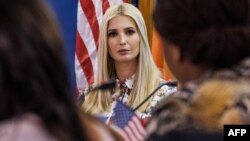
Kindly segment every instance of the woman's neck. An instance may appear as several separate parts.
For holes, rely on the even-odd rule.
[[[115,63],[115,67],[117,76],[119,80],[124,80],[130,77],[134,74],[136,73],[137,69],[137,64],[136,62],[122,63],[118,62],[120,63]]]

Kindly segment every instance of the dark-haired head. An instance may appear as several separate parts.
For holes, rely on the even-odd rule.
[[[250,56],[250,35],[249,12],[249,0],[158,0],[153,15],[155,26],[160,35],[166,43],[171,43],[180,49],[182,60],[187,58],[194,64],[204,66],[214,69],[228,68],[236,64],[243,59]]]
[[[39,0],[16,0],[12,1],[2,0],[0,3],[0,65],[0,122],[27,113],[33,113],[39,116],[49,131],[60,140],[83,140],[85,139],[78,114],[70,93],[63,51],[63,45],[52,15],[46,6]]]

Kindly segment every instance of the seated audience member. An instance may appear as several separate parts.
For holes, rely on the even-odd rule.
[[[249,99],[249,88],[246,86],[249,85],[250,79],[250,14],[249,0],[211,0],[207,1],[195,0],[158,0],[153,15],[155,26],[159,34],[164,47],[165,59],[171,72],[178,81],[181,87],[178,91],[167,98],[162,100],[155,110],[151,121],[148,126],[148,131],[154,135],[165,135],[172,130],[181,126],[196,128],[210,132],[214,131],[220,134],[224,124],[244,124],[249,123]],[[187,111],[180,108],[176,111],[172,111],[172,106],[168,107],[169,103],[169,98],[174,99],[173,101],[181,101],[182,105],[187,106]],[[176,117],[172,118],[176,113],[185,117]],[[174,122],[175,126],[168,126]],[[168,121],[170,117],[172,122]]]
[[[68,81],[63,50],[63,45],[54,20],[50,12],[42,0],[2,0],[0,3],[0,16],[1,20],[0,25],[0,111],[0,141],[82,141],[87,140],[91,141],[110,140],[122,140],[122,138],[100,121],[89,115],[82,113],[73,100]]]

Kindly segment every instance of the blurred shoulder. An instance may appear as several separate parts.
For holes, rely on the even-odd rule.
[[[55,137],[54,137],[50,134],[49,133],[44,126],[41,120],[37,115],[31,114],[26,114],[22,116],[17,118],[13,118],[11,119],[0,123],[0,140],[3,141],[9,141],[7,140],[16,141],[26,141],[32,139],[36,139],[36,141],[56,141]]]
[[[249,124],[250,106],[250,93],[249,80],[245,79],[225,80],[227,79],[211,79],[199,87],[195,95],[194,95],[190,113],[193,119],[195,119],[200,124],[205,127],[210,129],[214,129],[218,128],[218,129],[222,130],[224,124]]]

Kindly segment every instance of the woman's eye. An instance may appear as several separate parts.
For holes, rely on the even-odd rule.
[[[133,30],[127,30],[126,33],[128,35],[132,35],[136,32]]]
[[[108,35],[108,37],[114,37],[118,34],[115,32],[109,32]]]

